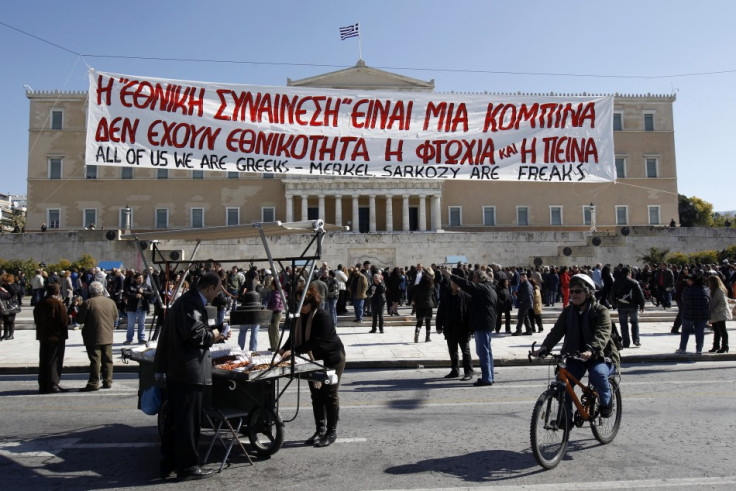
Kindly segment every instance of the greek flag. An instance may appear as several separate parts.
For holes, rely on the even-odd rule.
[[[356,24],[339,28],[341,40],[343,40],[354,37],[359,37],[360,33],[359,32],[359,23],[354,23]]]

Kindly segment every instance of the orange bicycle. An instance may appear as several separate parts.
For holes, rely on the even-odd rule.
[[[612,412],[609,418],[600,417],[598,392],[590,385],[584,385],[567,370],[566,363],[567,359],[585,361],[574,355],[549,353],[542,356],[550,356],[556,363],[555,380],[551,381],[547,390],[540,395],[534,407],[531,420],[530,435],[532,451],[537,462],[546,469],[551,469],[558,465],[564,456],[568,445],[569,434],[572,426],[581,427],[588,421],[595,438],[602,444],[608,444],[614,439],[619,429],[622,413],[622,405],[619,385],[615,374],[609,377],[612,396]],[[568,416],[565,401],[566,394],[570,396],[575,408],[573,416]],[[530,363],[534,349],[534,342],[528,356]],[[576,386],[582,391],[579,399],[575,391]]]

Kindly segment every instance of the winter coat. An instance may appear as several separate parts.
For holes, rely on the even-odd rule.
[[[470,310],[469,315],[470,327],[472,331],[490,331],[495,330],[497,317],[498,299],[496,292],[491,282],[487,281],[475,283],[458,276],[452,274],[451,279],[466,292],[470,295],[471,299]]]

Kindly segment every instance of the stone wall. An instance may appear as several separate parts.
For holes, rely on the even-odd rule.
[[[322,259],[332,266],[339,264],[353,264],[367,260],[380,266],[443,263],[448,256],[465,256],[470,263],[490,263],[531,265],[537,257],[545,264],[569,265],[574,264],[616,263],[639,264],[639,258],[651,247],[667,248],[672,252],[689,253],[712,249],[721,250],[736,244],[736,230],[719,228],[628,227],[628,235],[623,235],[621,228],[595,234],[579,231],[536,231],[365,233],[330,233],[325,236]],[[122,261],[127,268],[141,269],[144,265],[134,241],[106,240],[104,230],[90,231],[7,234],[0,236],[0,259],[32,259],[52,264],[62,259],[75,260],[86,253],[100,261]],[[204,261],[210,259],[245,264],[247,259],[258,259],[259,264],[265,266],[266,254],[259,239],[202,243],[197,253],[197,260]],[[310,241],[312,236],[282,236],[270,239],[269,246],[274,257],[298,257]],[[184,259],[190,259],[195,246],[194,242],[163,241],[158,244],[159,249],[184,251]],[[594,236],[600,239],[598,246],[592,244]],[[146,260],[151,261],[151,252],[147,251]]]

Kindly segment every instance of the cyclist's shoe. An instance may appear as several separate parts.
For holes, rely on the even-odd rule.
[[[610,405],[601,405],[599,408],[599,412],[601,417],[605,418],[609,418],[611,416],[612,412],[612,404],[608,404]]]

